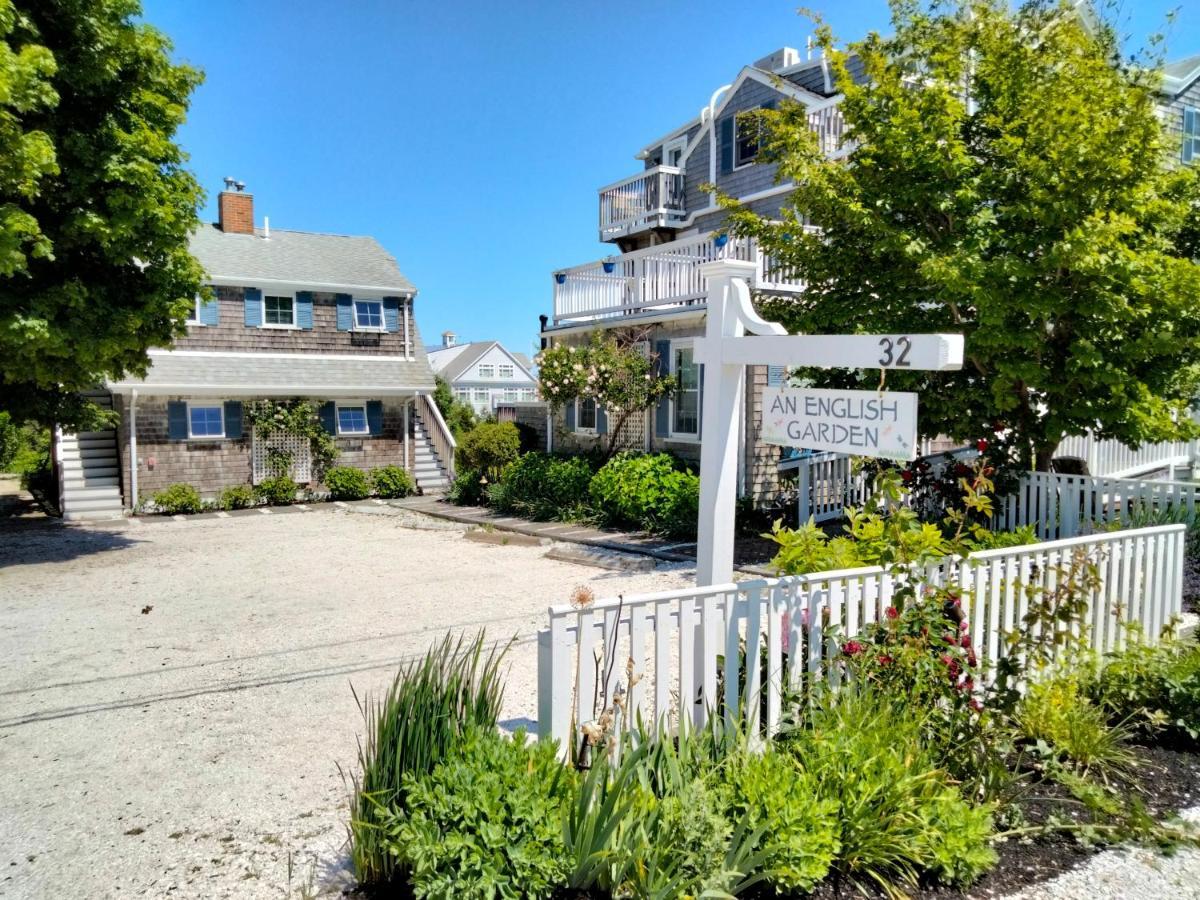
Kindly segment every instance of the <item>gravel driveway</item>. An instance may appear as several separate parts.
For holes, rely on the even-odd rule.
[[[368,515],[328,509],[318,512],[71,529],[49,523],[0,524],[0,897],[286,897],[312,885],[336,892],[344,875],[344,789],[335,765],[352,763],[361,722],[349,686],[361,693],[383,687],[403,658],[420,653],[447,630],[485,628],[496,638],[516,635],[506,696],[506,723],[514,727],[536,715],[536,632],[550,603],[566,602],[574,585],[588,583],[598,595],[679,587],[691,581],[687,568],[632,575],[544,559],[545,547],[487,545],[463,539],[462,529],[410,513]]]

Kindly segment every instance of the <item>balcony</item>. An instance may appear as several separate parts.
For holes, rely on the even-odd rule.
[[[658,166],[600,189],[599,198],[599,237],[602,242],[611,242],[628,235],[656,228],[677,228],[686,217],[684,198],[684,181],[681,168]]]
[[[707,281],[699,272],[700,265],[716,259],[729,258],[756,262],[757,267],[753,289],[778,293],[798,293],[804,290],[804,284],[749,239],[731,237],[720,247],[713,235],[707,234],[660,245],[559,271],[554,276],[554,326],[568,326],[649,314],[703,310],[707,295]]]

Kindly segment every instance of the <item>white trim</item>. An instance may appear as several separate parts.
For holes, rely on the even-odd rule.
[[[673,138],[663,143],[662,148],[662,166],[679,169],[682,163],[683,155],[686,151],[688,142],[685,134]],[[672,162],[669,158],[669,154],[676,149],[680,149],[680,155],[679,160]]]
[[[289,330],[301,330],[297,323],[297,299],[296,292],[289,293],[278,291],[269,295],[263,290],[260,300],[261,328],[266,329]],[[268,323],[266,319],[268,297],[278,299],[291,299],[291,324]]]
[[[386,314],[382,298],[368,298],[351,297],[352,325],[351,331],[363,333],[386,333],[387,327]],[[359,326],[357,303],[375,303],[379,305],[380,326]]]
[[[376,398],[406,396],[430,393],[433,389],[432,385],[411,386],[383,385],[356,385],[349,387],[342,385],[305,385],[207,384],[183,383],[157,384],[106,382],[106,387],[113,393],[124,394],[136,389],[141,397],[187,394],[198,397],[250,398],[267,397],[304,397],[329,399],[355,397],[366,393]]]
[[[361,355],[273,352],[269,353],[259,352],[185,350],[155,348],[148,351],[149,356],[188,356],[212,358],[295,359],[384,362],[394,363],[398,360],[404,361],[402,354],[359,354]]]
[[[336,437],[362,437],[371,435],[366,400],[349,399],[335,401],[335,414],[334,419]],[[341,407],[356,408],[362,408],[365,431],[344,431],[341,426],[340,417],[340,411]]]
[[[189,400],[185,401],[186,408],[187,441],[214,441],[226,439],[225,426],[225,409],[223,400],[211,399],[203,402]],[[193,435],[191,414],[193,406],[206,409],[217,408],[220,413],[221,434],[217,435]]]
[[[697,420],[697,428],[695,432],[675,431],[675,417],[676,407],[674,393],[669,399],[668,403],[669,415],[667,439],[695,443],[699,443],[701,410],[700,405],[701,387],[698,379],[695,392],[697,400],[696,416]],[[693,354],[692,364],[697,370],[697,380],[699,375],[699,364],[695,358],[694,338],[670,339],[670,359],[669,372],[672,377],[677,376],[676,354],[678,350],[691,349]]]
[[[190,317],[184,321],[188,327],[205,327],[205,323],[201,319],[201,311],[203,303],[201,294],[197,292],[193,300],[192,313],[194,318]]]
[[[328,293],[379,293],[381,298],[393,296],[413,299],[418,291],[410,287],[393,287],[374,285],[361,285],[337,283],[311,282],[300,282],[288,279],[274,279],[248,275],[233,276],[227,275],[214,276],[209,277],[210,283],[214,285],[237,287],[271,285],[273,289],[288,290],[295,292],[307,290]]]

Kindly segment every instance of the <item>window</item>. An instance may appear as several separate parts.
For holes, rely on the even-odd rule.
[[[384,330],[383,308],[381,300],[354,300],[355,330],[371,330],[380,331]]]
[[[476,388],[474,392],[475,398],[478,401],[488,401],[490,394],[487,388]]]
[[[223,404],[188,404],[188,438],[224,438],[224,411]]]
[[[495,377],[495,367],[492,365],[480,365],[478,368],[478,377],[482,379],[484,378],[489,379]]]
[[[502,379],[512,379],[514,376],[514,366],[510,365],[498,365],[498,376]]]
[[[504,400],[507,402],[515,402],[518,400],[519,392],[515,389],[504,389]]]
[[[343,404],[339,403],[336,408],[337,414],[337,434],[342,435],[367,435],[369,431],[365,405],[357,403]]]
[[[533,389],[524,389],[520,391],[521,400],[527,401],[531,401],[535,399],[535,393]]]
[[[761,150],[763,135],[763,126],[755,114],[757,110],[750,110],[736,115],[734,120],[735,140],[735,167],[741,167],[753,163]]]
[[[596,401],[592,399],[577,400],[576,429],[580,431],[596,431],[597,413]]]
[[[672,362],[672,370],[678,381],[678,389],[673,399],[671,428],[672,434],[695,436],[699,430],[699,367],[693,360],[693,348],[689,346],[673,347]]]
[[[294,298],[290,296],[265,296],[263,301],[264,321],[264,326],[293,327],[295,323],[294,316]]]
[[[201,306],[203,301],[201,294],[197,293],[195,296],[187,317],[186,322],[189,325],[198,325],[202,324],[201,319]]]
[[[464,388],[459,388],[454,391],[456,398],[462,400],[466,401],[470,399],[471,393],[470,389]]]
[[[1189,163],[1195,161],[1200,161],[1200,109],[1192,108],[1185,108],[1183,115],[1183,136],[1182,157],[1183,163]]]
[[[663,161],[667,166],[674,167],[679,167],[686,148],[687,140],[686,136],[682,136],[667,143],[664,148],[664,156]]]

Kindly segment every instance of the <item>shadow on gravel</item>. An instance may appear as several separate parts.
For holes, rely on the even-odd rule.
[[[130,537],[123,532],[69,526],[56,519],[0,519],[0,569],[16,566],[69,561],[83,557],[126,549],[141,542]]]

